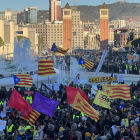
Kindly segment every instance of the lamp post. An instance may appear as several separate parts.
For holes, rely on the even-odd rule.
[[[70,55],[71,53],[71,39],[72,38],[68,39],[70,42]]]

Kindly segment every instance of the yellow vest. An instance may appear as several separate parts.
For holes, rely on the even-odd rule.
[[[8,125],[7,128],[7,132],[12,132],[12,129],[14,125],[12,124],[8,129]]]
[[[30,126],[26,126],[25,129],[28,130],[32,127]]]
[[[1,100],[0,105],[3,105],[3,102]]]
[[[30,104],[32,104],[32,97],[31,96],[29,97],[27,96],[26,100],[30,99],[28,100],[30,100]]]
[[[60,108],[58,105],[57,109],[59,110]]]
[[[18,130],[21,130],[21,128],[24,128],[26,132],[26,127],[23,127],[19,126]]]
[[[33,136],[34,138],[37,132],[37,130],[35,130],[33,134]]]
[[[77,116],[73,115],[73,120],[75,117],[79,118],[79,116]]]

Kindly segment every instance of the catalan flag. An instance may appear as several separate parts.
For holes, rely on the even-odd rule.
[[[79,81],[80,77],[80,74],[78,74],[77,73],[76,78],[78,78]]]
[[[50,75],[55,75],[56,73],[53,67],[54,63],[54,61],[52,60],[39,60],[38,69],[38,76],[42,76],[42,77]]]
[[[97,122],[99,120],[98,116],[99,114],[86,100],[81,96],[79,92],[77,92],[76,96],[73,103],[72,107],[77,110],[82,112],[87,116],[88,116],[92,119],[93,119]]]
[[[32,110],[27,117],[25,117],[21,116],[21,118],[29,122],[30,125],[33,125],[40,115],[40,113],[34,110]]]
[[[129,60],[133,60],[135,58],[131,55],[127,54],[127,59]]]
[[[103,91],[107,93],[110,97],[110,99],[120,99],[127,100],[131,100],[130,90],[130,86],[126,84],[116,85],[104,85],[103,83],[102,87],[103,85]]]
[[[93,68],[94,65],[95,64],[89,61],[85,58],[84,57],[80,57],[79,64],[84,67],[85,67],[90,70]]]
[[[13,78],[14,80],[15,86],[26,87],[31,87],[32,85],[33,80],[31,76],[28,74],[13,74]]]
[[[113,79],[113,71],[107,82],[107,84],[111,84],[111,83]]]
[[[53,43],[51,50],[51,51],[60,53],[65,54],[67,54],[69,49],[67,49],[65,50],[55,45],[55,43]]]
[[[122,103],[119,107],[119,108],[122,112],[123,114],[125,110],[125,108],[123,104]]]

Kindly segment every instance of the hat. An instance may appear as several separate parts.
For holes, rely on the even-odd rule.
[[[85,135],[85,137],[90,136],[92,135],[88,132],[86,132]]]
[[[102,136],[100,137],[102,140],[106,140],[108,138],[106,136]]]
[[[112,138],[110,134],[108,134],[106,135],[107,139],[108,139]]]
[[[58,137],[59,136],[63,135],[63,131],[59,131],[58,133]]]
[[[121,128],[125,128],[125,125],[122,125]]]
[[[85,121],[88,119],[86,117],[82,117],[82,120]]]
[[[51,130],[53,127],[53,125],[51,124],[48,125],[48,130]]]
[[[121,122],[121,126],[125,125],[125,122]]]
[[[75,133],[77,137],[81,136],[83,134],[79,131],[75,131],[77,132]]]

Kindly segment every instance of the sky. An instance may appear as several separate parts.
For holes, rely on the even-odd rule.
[[[7,7],[8,8],[14,8],[12,9],[10,10],[12,11],[22,11],[27,7],[38,7],[38,10],[48,10],[49,8],[49,0],[0,0],[0,11],[5,11]],[[102,5],[104,1],[107,4],[109,4],[117,2],[119,0],[76,0],[76,5],[92,5],[90,6]],[[62,4],[62,8],[64,7],[67,2],[68,2],[70,6],[73,6],[74,4],[74,0],[61,0]],[[135,3],[140,3],[140,0],[126,0],[128,2]],[[122,1],[126,1],[124,0],[122,0]]]

